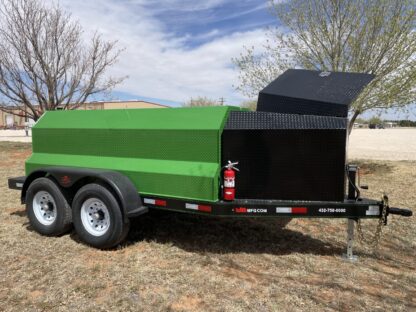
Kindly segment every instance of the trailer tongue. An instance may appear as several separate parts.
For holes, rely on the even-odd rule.
[[[381,200],[361,198],[360,186],[357,180],[359,167],[347,164],[348,121],[347,117],[349,106],[358,94],[372,79],[372,75],[343,73],[325,73],[301,70],[289,70],[260,92],[257,112],[249,112],[236,107],[220,107],[95,111],[69,111],[47,112],[33,128],[33,154],[26,162],[26,177],[9,178],[9,188],[21,190],[21,198],[26,207],[31,224],[40,234],[59,235],[68,230],[72,221],[78,234],[83,241],[98,248],[111,248],[123,241],[128,232],[130,218],[139,216],[151,210],[166,210],[212,216],[234,217],[297,218],[348,218],[348,240],[347,259],[353,260],[352,245],[354,234],[354,223],[362,219],[379,219],[378,236],[390,213],[410,217],[411,210],[389,207],[387,195]]]

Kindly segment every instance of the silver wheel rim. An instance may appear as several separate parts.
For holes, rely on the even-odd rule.
[[[106,206],[100,199],[96,198],[88,198],[82,205],[80,215],[81,213],[81,220],[84,227],[87,232],[96,237],[104,235],[108,231],[110,224],[110,217],[109,212]]]
[[[35,194],[33,199],[32,208],[33,206],[33,211],[38,222],[44,225],[48,226],[52,224],[56,219],[57,214],[55,201],[51,194],[46,191],[40,191]]]

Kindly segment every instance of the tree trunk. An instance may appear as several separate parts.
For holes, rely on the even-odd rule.
[[[349,122],[348,129],[348,135],[350,135],[352,131],[354,123],[356,119],[360,114],[361,112],[357,110],[356,110],[351,118]]]

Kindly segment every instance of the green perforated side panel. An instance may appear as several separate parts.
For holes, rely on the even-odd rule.
[[[141,194],[210,201],[218,200],[218,186],[221,164],[220,137],[228,112],[238,108],[226,107],[204,107],[197,108],[151,109],[88,111],[65,111],[47,112],[38,122],[33,129],[33,154],[26,163],[26,175],[36,169],[51,166],[63,166],[113,170],[123,173],[131,179]]]
[[[49,129],[35,129],[34,147],[33,148],[34,152],[53,153],[58,145],[60,154],[85,155],[93,155],[111,157],[140,158],[155,159],[189,161],[212,162],[218,162],[218,152],[217,147],[218,143],[217,131],[211,130],[159,130],[137,129],[57,129],[53,130]]]

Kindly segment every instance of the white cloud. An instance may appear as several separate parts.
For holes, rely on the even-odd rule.
[[[167,0],[159,1],[159,5],[154,6],[155,2],[152,0],[129,0],[128,3],[131,4],[144,6],[148,5],[152,7],[153,9],[158,11],[177,10],[191,12],[205,10],[213,8],[218,6],[227,2],[227,0],[206,0],[202,1],[188,0]]]
[[[137,94],[142,96],[180,101],[185,101],[198,95],[216,98],[224,96],[229,104],[237,103],[242,99],[240,95],[234,91],[232,85],[237,83],[238,72],[232,68],[231,58],[239,55],[244,45],[261,45],[265,39],[264,30],[258,29],[217,37],[219,30],[214,30],[206,34],[206,38],[215,38],[205,44],[194,48],[189,48],[184,44],[187,38],[176,37],[166,29],[164,24],[156,19],[153,12],[146,7],[147,1],[142,0],[120,1],[103,0],[101,1],[61,0],[61,5],[71,11],[74,18],[80,21],[88,36],[96,30],[104,34],[107,39],[112,40],[116,39],[126,50],[120,58],[120,62],[111,70],[111,74],[118,76],[130,76],[117,90]],[[181,7],[188,10],[191,15],[193,10],[209,8],[219,4],[225,0],[211,0],[197,4],[191,0],[181,3]],[[169,0],[164,3],[165,8],[173,7],[180,0]]]

